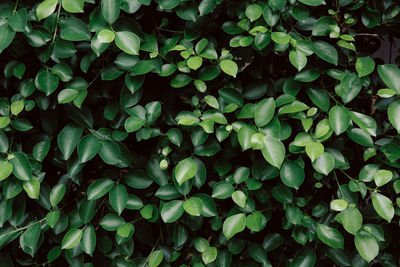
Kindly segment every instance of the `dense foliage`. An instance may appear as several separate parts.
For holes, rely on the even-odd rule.
[[[1,69],[0,134],[0,266],[178,266],[367,266],[374,263],[384,266],[396,266],[398,262],[400,198],[399,160],[400,156],[400,69],[394,64],[398,59],[391,40],[400,34],[400,4],[395,0],[263,0],[77,0],[11,1],[3,0],[0,4],[0,65]],[[383,40],[387,45],[379,52]]]

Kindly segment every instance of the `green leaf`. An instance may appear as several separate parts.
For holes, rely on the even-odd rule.
[[[29,226],[27,230],[22,234],[21,238],[26,246],[30,248],[35,248],[40,237],[41,229],[41,224],[37,222],[35,222]]]
[[[183,201],[179,200],[172,200],[174,201],[167,202],[161,209],[161,216],[162,220],[166,223],[171,223],[176,221],[183,215],[184,211],[183,205]]]
[[[285,0],[269,0],[268,2],[269,6],[271,6],[273,10],[280,10],[286,6],[287,1]]]
[[[160,265],[163,259],[163,251],[161,250],[154,250],[156,251],[152,251],[150,255],[148,257],[148,263],[149,267],[156,267]]]
[[[378,214],[380,216],[384,219],[385,219],[389,224],[394,216],[394,209],[392,201],[387,197],[379,193],[375,193],[371,195],[373,207]]]
[[[231,197],[232,193],[234,192],[234,188],[230,183],[222,181],[223,182],[219,182],[214,185],[212,194],[212,198],[223,199],[227,199],[225,198]]]
[[[246,17],[250,19],[251,23],[252,22],[256,20],[261,17],[262,13],[262,9],[260,5],[256,4],[252,4],[248,6],[245,11]]]
[[[373,72],[375,68],[375,61],[369,57],[359,57],[357,59],[355,67],[359,77],[367,76]]]
[[[15,36],[15,31],[10,27],[9,27],[7,23],[2,23],[0,26],[0,36],[2,36],[2,38],[0,38],[0,53],[2,53],[4,49],[6,49],[12,42]]]
[[[297,163],[293,161],[285,161],[280,171],[280,176],[283,183],[287,186],[292,188],[299,189],[300,185],[304,182],[305,176],[304,170]]]
[[[50,212],[46,215],[46,222],[51,228],[55,228],[54,227],[57,223],[59,219],[60,213],[60,211],[59,210],[55,210]]]
[[[340,212],[340,216],[342,224],[345,230],[350,233],[354,235],[358,234],[357,233],[360,229],[362,225],[363,219],[362,215],[358,209],[354,207],[350,206],[346,206],[348,207],[344,210]]]
[[[110,191],[114,185],[114,182],[110,179],[106,178],[102,178],[95,181],[88,187],[87,194],[88,200],[92,200],[99,199]]]
[[[101,145],[101,143],[98,138],[92,135],[87,135],[83,137],[80,139],[77,149],[78,156],[80,163],[84,163],[89,161],[94,158],[100,149]]]
[[[284,45],[290,42],[290,37],[287,33],[283,32],[272,32],[271,34],[271,38],[275,43],[279,44]]]
[[[201,16],[205,15],[209,13],[215,9],[216,5],[217,5],[216,0],[202,0],[199,5],[198,9],[200,13]]]
[[[203,252],[202,256],[202,259],[204,263],[204,264],[208,264],[215,261],[217,257],[218,251],[216,247],[209,247]]]
[[[83,12],[84,2],[84,0],[62,0],[62,6],[67,12],[74,13],[79,13]]]
[[[122,225],[117,229],[117,235],[123,237],[127,238],[132,232],[133,234],[134,228],[133,224],[129,223],[126,223]]]
[[[328,43],[324,41],[318,41],[313,41],[312,44],[312,48],[315,54],[319,57],[325,61],[334,65],[337,66],[338,62],[338,55],[337,51],[333,46]]]
[[[193,216],[200,216],[201,214],[203,204],[200,198],[194,197],[192,197],[184,201],[183,206],[184,210],[188,213]]]
[[[182,160],[178,163],[174,169],[174,176],[179,185],[182,185],[185,181],[190,179],[194,177],[196,174],[197,170],[197,166],[195,160],[191,158],[187,158]]]
[[[322,174],[327,175],[334,169],[335,165],[335,160],[333,156],[329,153],[327,152],[323,152],[319,158],[315,161],[312,164],[313,168],[318,172]]]
[[[254,115],[255,124],[260,127],[262,127],[268,124],[272,119],[274,115],[275,109],[275,102],[273,98],[271,97],[272,98],[267,98],[257,103]]]
[[[400,70],[397,66],[389,64],[384,64],[386,65],[380,65],[377,67],[378,73],[383,82],[391,89],[396,91],[399,95],[400,93]]]
[[[87,225],[83,231],[82,238],[80,241],[80,244],[83,251],[87,254],[91,256],[93,255],[96,245],[96,233],[94,228],[92,224],[88,225]]]
[[[386,184],[393,178],[393,174],[391,171],[387,170],[379,170],[379,171],[375,173],[374,178],[375,183],[377,187],[380,187]]]
[[[196,70],[201,67],[203,60],[203,58],[199,56],[194,56],[190,57],[187,61],[187,63],[188,67],[194,70]]]
[[[10,162],[6,161],[0,161],[0,181],[1,181],[9,177],[11,174],[13,170],[13,166]]]
[[[232,199],[239,207],[244,208],[245,208],[246,200],[247,199],[245,194],[241,191],[239,190],[232,193]]]
[[[124,185],[118,184],[120,185],[117,185],[110,191],[109,196],[110,204],[114,210],[119,214],[117,215],[121,215],[122,211],[126,208],[128,199],[127,189]]]
[[[115,165],[119,163],[121,160],[121,156],[119,147],[115,142],[111,141],[102,141],[101,144],[102,142],[100,149],[98,153],[104,162],[111,165]]]
[[[330,207],[330,208],[336,211],[341,211],[345,210],[348,205],[347,201],[346,201],[342,199],[336,199],[332,201],[331,200]]]
[[[32,178],[32,179],[28,181],[24,181],[23,186],[24,189],[29,197],[33,199],[39,199],[40,189],[40,182],[34,178]]]
[[[325,5],[326,4],[324,0],[300,0],[298,1],[306,5],[313,6]]]
[[[64,236],[62,242],[62,249],[70,249],[76,246],[80,241],[82,237],[82,230],[78,229],[70,229]]]
[[[124,219],[116,214],[110,213],[109,214],[105,215],[100,223],[100,224],[104,230],[109,231],[117,231],[117,229],[125,223]],[[150,207],[152,206],[149,203]]]
[[[220,66],[222,70],[222,71],[231,76],[236,78],[237,73],[238,71],[238,67],[236,63],[234,61],[230,60],[223,60],[221,61],[220,62]]]
[[[242,151],[244,151],[252,147],[251,140],[252,137],[255,133],[256,135],[256,130],[252,127],[247,125],[243,125],[240,129],[238,133],[238,141],[242,148]]]
[[[63,156],[64,160],[68,160],[71,156],[75,149],[83,132],[83,128],[74,124],[67,124],[63,129],[58,136],[57,141],[58,145]]]
[[[307,62],[307,57],[301,52],[296,50],[292,50],[289,54],[289,59],[292,65],[299,71],[300,71],[306,66]]]
[[[113,24],[118,18],[120,13],[120,9],[119,4],[120,4],[120,0],[101,0],[101,13],[106,22],[110,23],[108,24]]]
[[[25,8],[21,8],[15,13],[8,17],[7,21],[9,25],[14,31],[19,32],[23,32],[25,31],[25,27],[27,23],[28,17],[27,11]]]
[[[44,160],[44,159],[47,155],[50,149],[51,144],[50,140],[45,140],[36,144],[34,148],[33,149],[33,155],[36,160],[40,161],[40,162]]]
[[[13,166],[13,173],[18,179],[26,181],[30,180],[32,177],[32,167],[25,154],[21,152],[15,152],[12,154],[13,156],[10,160]]]
[[[337,135],[339,135],[347,130],[347,129],[350,124],[350,116],[349,111],[345,108],[337,105],[333,107],[332,107],[329,112],[329,124],[330,126]]]
[[[307,154],[310,158],[313,163],[317,158],[318,158],[321,156],[324,151],[324,147],[321,143],[317,142],[313,142],[308,144],[307,144],[305,149]]]
[[[178,6],[180,2],[179,0],[160,0],[159,3],[159,4],[162,9],[172,9]]]
[[[400,115],[399,117],[400,111],[400,101],[397,101],[393,102],[389,105],[387,113],[388,113],[388,117],[390,122],[397,131],[399,134],[400,132]]]
[[[115,33],[113,31],[106,29],[102,29],[98,34],[98,40],[103,43],[111,43],[115,38]]]
[[[115,33],[115,42],[118,47],[123,51],[128,54],[133,55],[139,55],[140,41],[139,37],[134,33],[127,31],[120,31]]]
[[[265,136],[264,141],[264,147],[262,150],[263,157],[265,158],[268,163],[275,167],[280,168],[282,164],[285,157],[285,146],[276,138],[272,136]]]
[[[368,263],[370,262],[378,255],[379,251],[379,246],[377,241],[373,236],[368,233],[364,231],[359,231],[356,235],[354,239],[354,242],[358,252],[359,252],[363,259],[365,259]]]
[[[66,188],[64,184],[59,184],[55,186],[54,186],[52,190],[51,189],[50,198],[50,202],[53,207],[60,203],[60,202],[63,198],[66,192]]]
[[[58,103],[63,104],[64,104],[68,103],[72,101],[76,98],[79,93],[80,92],[74,89],[63,89],[63,90],[59,92],[57,99],[58,99]]]
[[[58,2],[57,0],[44,0],[44,1],[40,3],[36,9],[36,15],[39,20],[41,20],[49,16],[54,13],[55,10]]]
[[[87,25],[82,20],[75,17],[68,17],[70,18],[62,19],[60,23],[61,29],[61,38],[65,40],[72,41],[89,41],[91,38],[91,34]]]
[[[44,69],[41,69],[37,74],[35,80],[35,84],[37,88],[48,96],[54,92],[57,88],[59,83],[59,78],[48,70]]]
[[[366,133],[373,136],[376,136],[376,132],[377,126],[376,121],[371,117],[358,112],[351,111],[350,114],[350,116],[353,122],[354,122]]]
[[[227,240],[231,239],[232,237],[238,233],[242,232],[245,228],[246,224],[246,215],[243,213],[238,213],[240,214],[233,215],[229,217],[224,221],[223,226],[223,233]]]
[[[324,243],[329,246],[333,248],[339,248],[343,249],[344,243],[344,239],[342,234],[337,230],[328,226],[321,224],[318,223],[317,226],[316,230],[318,238]]]

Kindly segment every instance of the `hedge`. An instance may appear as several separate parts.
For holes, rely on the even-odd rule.
[[[400,165],[400,73],[398,52],[392,41],[400,36],[400,3],[395,0],[264,0],[77,0],[11,1],[5,0],[0,2],[0,66],[1,70],[0,129],[0,266],[307,266],[397,266],[399,245]]]

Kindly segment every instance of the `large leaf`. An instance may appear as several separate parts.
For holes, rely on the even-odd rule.
[[[397,131],[399,134],[400,132],[400,115],[399,117],[400,111],[400,101],[395,101],[389,105],[387,113],[388,113],[388,117],[390,122]]]
[[[140,40],[138,36],[134,33],[127,31],[119,31],[121,32],[116,32],[115,37],[115,42],[118,47],[123,51],[128,54],[133,55],[138,55],[139,53],[140,44]]]
[[[347,129],[350,124],[350,116],[349,111],[345,108],[341,106],[335,105],[337,106],[332,107],[329,112],[329,124],[333,130],[337,135],[339,135],[347,130]]]
[[[275,102],[273,98],[271,97],[272,98],[267,98],[259,102],[256,106],[254,118],[256,125],[260,127],[264,126],[270,122],[274,115],[275,107]]]
[[[312,44],[312,48],[315,54],[322,59],[329,63],[336,65],[338,64],[338,55],[337,51],[333,46],[328,43],[324,41],[313,41]]]
[[[389,64],[384,64],[386,65],[379,65],[377,68],[380,77],[383,81],[390,89],[395,90],[399,95],[400,93],[400,70],[397,66]]]
[[[45,0],[41,2],[36,9],[36,15],[39,20],[40,20],[49,16],[55,11],[58,1],[56,0]]]
[[[162,207],[161,212],[161,216],[162,220],[166,223],[171,223],[176,221],[183,215],[184,211],[183,205],[183,201],[179,200],[174,200],[167,203]]]
[[[343,248],[344,244],[344,238],[342,234],[336,229],[322,224],[317,224],[317,228],[316,229],[318,238],[324,243],[329,246],[333,248]]]
[[[280,176],[283,183],[289,187],[296,188],[294,189],[299,189],[300,186],[303,182],[305,178],[305,174],[303,168],[300,167],[296,162],[290,161],[286,161],[282,166],[280,173]]]
[[[392,201],[387,197],[379,193],[375,193],[371,195],[372,201],[372,203],[375,210],[378,214],[380,216],[388,222],[390,223],[392,219],[394,216],[394,209]]]
[[[62,248],[64,249],[68,249],[72,248],[77,245],[80,241],[82,237],[82,230],[78,229],[70,229],[64,236],[62,242]]]
[[[246,224],[246,215],[243,213],[238,213],[240,214],[233,215],[229,217],[224,221],[223,226],[223,233],[224,235],[228,240],[238,233],[242,232],[245,228]]]
[[[175,178],[179,184],[180,185],[187,180],[192,178],[196,175],[197,169],[197,165],[194,159],[192,158],[187,158],[185,159],[180,161],[174,169],[174,174]]]
[[[264,141],[264,148],[262,149],[262,153],[267,162],[274,166],[278,168],[280,168],[282,164],[285,157],[285,146],[276,138],[272,136],[265,136]]]
[[[106,194],[111,190],[114,185],[114,182],[110,179],[106,178],[102,178],[93,182],[88,188],[87,192],[87,196],[89,200],[94,200],[100,198]]]
[[[359,231],[356,235],[354,239],[354,242],[357,249],[360,254],[368,263],[372,261],[378,254],[379,252],[379,248],[377,240],[370,234],[364,231]]]
[[[32,177],[32,168],[30,163],[28,159],[24,153],[20,152],[15,152],[14,151],[13,156],[10,160],[13,166],[13,170],[12,171],[15,176],[19,179],[27,181],[31,179]]]
[[[113,24],[118,18],[120,13],[120,8],[119,3],[120,5],[120,0],[101,0],[101,13],[103,17],[109,24]]]
[[[83,132],[83,128],[72,123],[65,126],[58,136],[57,141],[58,145],[63,156],[64,160],[68,160],[71,156],[79,142],[79,140]]]

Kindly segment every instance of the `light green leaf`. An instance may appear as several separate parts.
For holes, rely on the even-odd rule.
[[[57,0],[45,0],[39,4],[36,10],[36,14],[38,19],[41,20],[49,16],[54,13],[55,10],[58,2]]]
[[[223,226],[223,233],[224,235],[228,240],[238,233],[242,232],[245,228],[246,224],[246,215],[243,213],[238,213],[240,214],[233,215],[229,217],[224,221]]]
[[[82,237],[82,230],[78,229],[70,229],[64,236],[62,242],[62,249],[70,249],[76,246],[80,241]]]
[[[252,4],[248,6],[245,11],[246,17],[252,22],[256,20],[261,17],[262,13],[262,9],[260,5],[256,4]]]
[[[66,188],[64,184],[59,184],[55,186],[54,186],[52,190],[51,189],[50,198],[50,202],[53,207],[57,205],[62,199],[64,196],[66,192]]]
[[[333,248],[339,248],[343,249],[344,243],[344,238],[342,234],[336,229],[322,224],[317,224],[317,228],[316,229],[318,238],[324,243],[329,246]]]
[[[289,59],[292,65],[299,71],[300,71],[306,66],[307,62],[307,57],[301,52],[296,50],[292,50],[289,54]]]
[[[315,6],[324,5],[326,4],[324,0],[300,0],[298,1],[306,5],[311,6]]]
[[[152,252],[151,253],[148,258],[148,263],[149,267],[156,267],[160,265],[163,259],[163,251],[161,250],[156,250]]]
[[[223,60],[221,61],[220,62],[220,66],[223,72],[224,72],[229,75],[233,77],[236,77],[238,71],[238,67],[236,63],[234,61],[230,60]]]
[[[193,216],[200,216],[202,210],[203,204],[200,198],[194,197],[192,197],[184,201],[183,206],[184,210],[188,213]]]
[[[101,13],[106,22],[110,23],[108,24],[113,24],[118,18],[120,13],[120,9],[119,4],[120,4],[120,0],[101,0]]]
[[[384,219],[385,219],[389,224],[394,216],[394,209],[392,201],[387,197],[379,193],[375,193],[371,195],[372,201],[372,203],[375,210],[378,214],[380,216]]]
[[[313,168],[318,172],[322,174],[327,175],[334,169],[335,164],[335,160],[333,156],[329,153],[327,152],[323,152],[321,156],[315,161],[312,164]]]
[[[24,189],[29,197],[33,199],[37,199],[39,198],[40,190],[40,182],[37,180],[33,178],[32,179],[28,181],[24,181],[23,186]]]
[[[115,33],[113,31],[106,29],[102,29],[98,34],[98,40],[103,43],[111,43],[115,38]]]
[[[339,211],[345,210],[348,205],[347,201],[346,201],[342,199],[334,199],[336,200],[332,200],[330,204],[330,207],[332,210]]]
[[[350,233],[354,235],[358,234],[357,233],[360,229],[362,225],[363,219],[362,215],[359,210],[355,207],[350,206],[346,206],[348,207],[344,210],[340,212],[340,216],[342,224],[345,230]]]
[[[377,67],[378,73],[380,77],[383,81],[390,89],[395,90],[399,95],[400,93],[400,70],[397,66],[389,64],[384,64],[386,65],[380,65]]]
[[[174,174],[175,178],[179,184],[180,185],[187,180],[193,178],[196,174],[197,170],[197,166],[195,160],[191,158],[187,158],[185,159],[180,161],[174,169]]]
[[[74,13],[79,13],[83,12],[84,2],[84,0],[62,0],[62,6],[67,12]]]
[[[209,247],[203,252],[202,256],[202,259],[204,263],[204,264],[208,264],[215,261],[217,257],[218,251],[216,247]]]
[[[384,170],[382,169],[375,173],[374,178],[375,183],[377,187],[378,187],[382,186],[386,184],[393,178],[393,174],[392,172],[388,170]]]
[[[321,143],[317,142],[312,142],[308,144],[307,144],[305,149],[307,154],[313,163],[317,158],[318,158],[321,156],[324,151],[324,147]]]
[[[360,232],[356,234],[354,241],[357,250],[360,254],[368,263],[370,262],[378,255],[379,251],[379,246],[377,240],[370,234],[364,231],[360,231]]]
[[[359,77],[367,76],[373,72],[375,68],[375,61],[369,57],[359,57],[357,59],[355,67]]]
[[[244,208],[245,208],[246,200],[247,199],[245,194],[241,191],[239,190],[232,193],[232,199],[239,207]]]
[[[0,161],[0,181],[1,181],[9,177],[11,174],[13,170],[13,166],[10,162],[6,161]]]
[[[121,32],[116,32],[115,37],[115,42],[118,47],[123,51],[128,54],[133,55],[139,55],[140,41],[139,37],[134,33],[127,31],[119,31]]]

